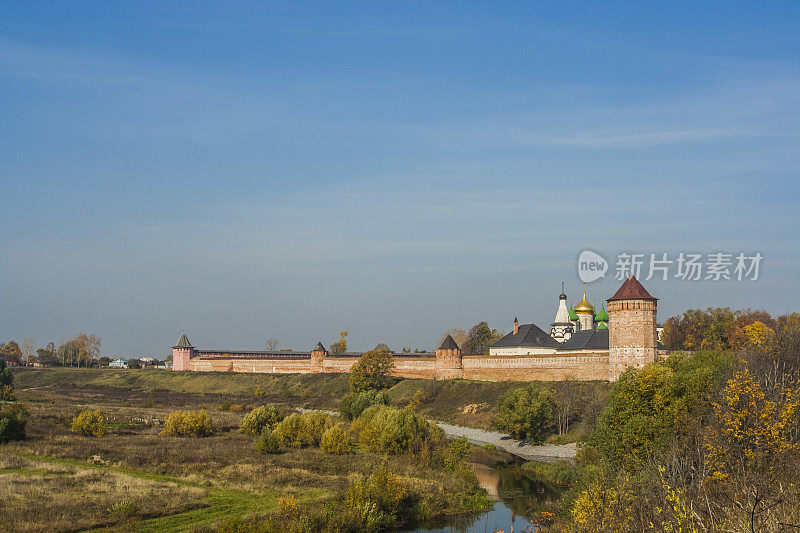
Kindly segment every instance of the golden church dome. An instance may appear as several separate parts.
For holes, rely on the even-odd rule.
[[[586,298],[586,293],[584,288],[583,298],[574,308],[575,313],[590,313],[594,314],[595,311],[593,306],[588,301]]]

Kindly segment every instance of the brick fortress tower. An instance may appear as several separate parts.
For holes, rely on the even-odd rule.
[[[435,374],[435,379],[450,379],[462,377],[462,351],[452,337],[448,334],[442,344],[436,351]]]
[[[321,342],[318,342],[316,346],[310,353],[311,359],[312,371],[317,373],[322,372],[323,368],[323,363],[324,359],[328,354],[327,350],[324,347]]]
[[[616,382],[627,367],[640,368],[656,359],[657,351],[657,337],[656,328],[657,298],[651,296],[638,280],[634,276],[630,276],[613,296],[607,300],[607,311],[609,319],[609,381]]]
[[[173,365],[172,369],[175,371],[190,370],[189,362],[193,354],[194,346],[191,345],[185,332],[181,336],[178,342],[172,349],[173,361]]]

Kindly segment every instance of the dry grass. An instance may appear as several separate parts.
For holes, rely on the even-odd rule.
[[[0,530],[12,532],[47,531],[67,531],[114,525],[147,517],[167,515],[202,506],[206,492],[203,488],[182,486],[176,483],[145,479],[117,471],[30,459],[0,452]]]
[[[248,516],[263,516],[273,510],[279,496],[295,494],[309,512],[322,513],[327,502],[341,497],[353,476],[367,474],[386,462],[389,468],[425,493],[424,502],[433,513],[448,514],[465,511],[456,494],[458,488],[469,489],[470,482],[452,473],[429,469],[403,457],[392,457],[360,451],[352,455],[334,456],[315,448],[290,449],[276,455],[262,455],[255,446],[255,438],[237,430],[244,413],[215,410],[221,403],[209,403],[210,413],[219,432],[205,439],[158,436],[168,412],[184,406],[185,396],[178,395],[179,405],[170,405],[170,395],[159,396],[157,406],[136,405],[119,390],[105,397],[93,387],[50,386],[22,391],[31,415],[25,440],[0,446],[0,455],[10,461],[0,475],[0,497],[6,507],[0,507],[0,531],[54,530],[59,531],[109,525],[143,531],[212,529],[218,522]],[[85,437],[70,430],[72,419],[88,405],[102,409],[109,417],[109,434],[103,437]],[[185,513],[181,510],[205,506]],[[30,480],[25,488],[22,478]]]

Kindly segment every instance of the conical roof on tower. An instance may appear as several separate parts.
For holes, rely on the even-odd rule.
[[[636,277],[632,275],[626,279],[615,294],[606,301],[635,299],[646,300],[658,300],[658,299],[649,294],[647,290],[643,286],[636,278]]]
[[[313,351],[320,351],[324,352],[326,351],[324,347],[321,343],[322,342],[318,342]]]
[[[460,348],[449,333],[444,340],[438,350],[456,350]]]
[[[183,332],[177,343],[173,348],[193,348],[193,347],[189,341],[187,336],[185,332]]]
[[[566,296],[563,290],[563,282],[562,284],[562,291],[558,298],[558,302],[557,309],[554,320],[552,324],[554,328],[555,327],[561,325],[568,325],[570,320],[569,313],[566,304]],[[551,329],[551,335],[555,331]]]

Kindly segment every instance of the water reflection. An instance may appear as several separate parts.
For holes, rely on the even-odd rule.
[[[543,480],[517,466],[502,466],[494,468],[479,464],[471,464],[480,484],[495,501],[494,509],[475,515],[452,517],[441,523],[431,524],[412,530],[413,533],[491,533],[495,531],[514,532],[536,531],[532,521],[539,513],[557,501],[564,489]]]

